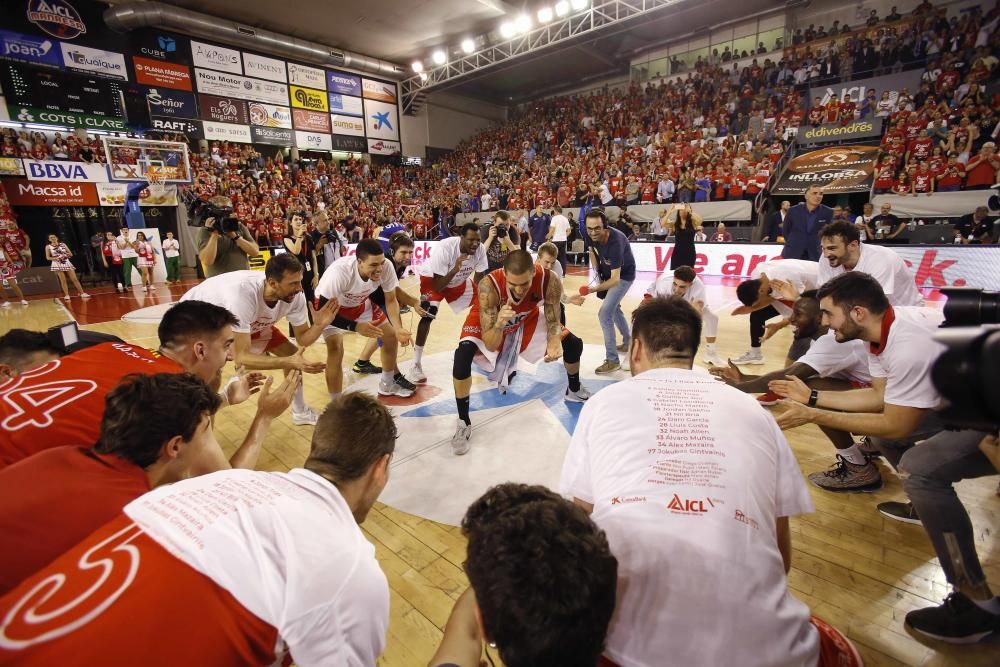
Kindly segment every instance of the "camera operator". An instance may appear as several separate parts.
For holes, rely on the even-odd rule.
[[[211,198],[202,209],[201,226],[197,238],[198,255],[207,278],[234,271],[250,270],[248,258],[257,256],[260,251],[249,230],[232,215],[232,202],[228,197],[218,196]]]
[[[483,225],[481,233],[484,238],[483,245],[486,252],[489,269],[491,271],[502,267],[507,256],[511,251],[520,248],[520,239],[513,220],[507,211],[498,211],[491,222]]]
[[[346,256],[348,249],[348,242],[331,223],[329,215],[325,210],[321,210],[313,218],[316,227],[312,233],[312,239],[317,255],[317,275],[322,275],[324,269],[341,257]]]

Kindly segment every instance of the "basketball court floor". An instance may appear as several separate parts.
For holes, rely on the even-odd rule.
[[[581,406],[562,401],[566,378],[561,363],[521,367],[507,394],[503,396],[480,375],[474,374],[471,415],[474,427],[471,452],[462,458],[451,455],[450,442],[456,420],[451,380],[452,355],[463,318],[444,306],[432,328],[422,364],[430,380],[411,399],[390,399],[400,432],[388,486],[363,527],[389,580],[392,607],[387,649],[379,665],[406,667],[426,664],[436,647],[454,601],[468,585],[461,569],[466,546],[457,526],[467,505],[491,484],[511,480],[556,486],[566,447]],[[906,611],[939,603],[949,590],[922,528],[885,519],[874,508],[879,501],[904,499],[898,477],[883,465],[884,488],[872,494],[834,494],[809,486],[817,512],[792,520],[794,558],[789,580],[791,588],[817,615],[841,628],[857,645],[869,666],[898,665],[987,667],[1000,664],[1000,639],[967,648],[914,639],[902,625]],[[83,328],[111,333],[137,344],[156,347],[156,325],[163,310],[195,282],[187,281],[178,287],[161,285],[150,295],[137,288],[122,296],[110,288],[91,289],[92,300],[34,299],[29,307],[0,308],[0,333],[14,327],[41,329],[75,318]],[[960,483],[959,490],[977,531],[977,548],[991,582],[1000,587],[1000,542],[993,530],[1000,518],[1000,498],[996,494],[996,478]],[[592,372],[604,358],[596,312],[599,302],[591,297],[582,307],[567,306],[568,326],[586,342],[581,372],[582,382],[594,392],[627,375],[597,376]],[[304,463],[313,428],[293,426],[287,413],[272,426],[257,468],[281,472]],[[816,427],[806,426],[786,433],[804,474],[830,467],[834,449]],[[228,451],[234,449],[251,421],[255,406],[252,401],[226,410],[216,426],[216,437]],[[718,346],[721,357],[741,355],[747,348],[747,318],[722,317]],[[787,328],[763,345],[767,365],[749,368],[752,374],[781,368],[791,336]],[[364,342],[359,336],[346,337],[346,385],[374,392],[376,378],[349,372]],[[710,303],[719,305],[735,298],[735,280],[707,278]],[[326,392],[322,374],[305,377],[307,399],[314,408],[323,408]],[[654,274],[640,274],[623,306],[627,315],[638,302]],[[573,274],[566,281],[566,290],[574,294],[587,277]],[[321,360],[325,351],[320,341],[306,355]],[[400,365],[405,370],[412,362],[412,351],[404,348]],[[414,315],[403,315],[404,323],[416,330]],[[413,278],[403,284],[415,292]]]

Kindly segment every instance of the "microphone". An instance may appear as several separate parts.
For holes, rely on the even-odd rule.
[[[579,289],[579,294],[582,296],[586,296],[590,293],[590,289],[589,287],[585,285],[586,286],[581,286]]]

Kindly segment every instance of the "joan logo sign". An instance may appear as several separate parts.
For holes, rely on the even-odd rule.
[[[54,48],[52,40],[28,36],[0,29],[0,56],[21,61],[57,66],[61,66],[60,51]]]
[[[27,8],[27,19],[45,33],[59,39],[71,40],[87,32],[86,26],[77,10],[68,2],[64,0],[29,0]]]
[[[291,103],[293,107],[315,111],[328,112],[329,110],[328,101],[326,93],[322,91],[295,86],[291,86]]]

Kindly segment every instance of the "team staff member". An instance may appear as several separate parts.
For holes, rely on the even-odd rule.
[[[237,366],[255,370],[278,369],[285,371],[297,370],[306,373],[318,373],[324,371],[325,363],[308,361],[304,356],[305,350],[316,341],[337,314],[337,303],[328,303],[313,312],[313,322],[310,327],[307,311],[311,306],[306,303],[302,288],[303,266],[295,256],[285,253],[271,258],[265,266],[265,271],[233,271],[207,279],[184,294],[181,300],[201,300],[224,307],[236,317],[234,353]],[[295,425],[315,424],[319,414],[306,404],[301,384],[293,402],[292,420]],[[287,339],[274,324],[286,317],[293,330],[298,347]]]
[[[0,530],[4,535],[5,548],[0,553],[0,595],[8,591],[119,514],[126,504],[153,488],[198,475],[236,467],[253,469],[271,422],[287,408],[301,376],[295,371],[276,392],[270,392],[270,379],[261,390],[258,408],[246,440],[228,462],[212,431],[213,416],[223,401],[199,377],[184,373],[128,376],[105,397],[100,437],[94,447],[57,447],[40,452],[0,471]],[[170,409],[148,409],[152,405]]]
[[[384,487],[397,433],[390,412],[365,393],[353,392],[332,401],[317,423],[305,466],[286,473],[228,470],[159,487],[128,504],[120,515],[0,599],[0,661],[26,665],[87,664],[220,667],[281,664],[285,659],[303,667],[326,665],[374,665],[384,647],[389,615],[389,590],[372,546],[359,528]],[[40,585],[47,589],[46,601],[73,600],[70,604],[47,606],[44,621],[38,623]],[[79,565],[91,558],[104,576],[98,581]],[[170,638],[164,642],[164,619],[170,619]]]
[[[472,222],[462,225],[459,236],[445,239],[436,245],[430,259],[419,268],[421,297],[420,307],[428,314],[420,316],[414,349],[414,365],[405,375],[411,383],[425,382],[427,378],[421,367],[422,355],[432,322],[442,301],[447,301],[455,314],[465,311],[472,302],[478,282],[488,269],[488,259],[481,241],[479,226]]]
[[[357,244],[355,255],[341,258],[328,268],[320,280],[316,293],[324,307],[337,303],[342,326],[327,326],[323,332],[327,350],[326,384],[332,400],[343,390],[343,332],[352,330],[366,336],[379,338],[382,342],[381,349],[382,373],[378,388],[379,395],[410,397],[416,388],[397,369],[398,346],[410,344],[410,332],[402,327],[396,294],[398,282],[392,261],[386,258],[378,241],[374,239],[364,239]],[[381,287],[384,293],[385,311],[374,303],[370,296]]]
[[[0,338],[0,373],[12,379],[1,386],[4,398],[0,403],[0,468],[52,447],[71,446],[90,447],[97,441],[105,395],[124,377],[133,373],[193,373],[216,391],[220,390],[223,368],[233,357],[235,317],[223,308],[199,301],[190,301],[170,307],[158,327],[159,349],[153,352],[127,343],[103,343],[62,357],[36,340],[34,355],[25,349],[30,341]],[[243,375],[226,387],[222,399],[231,404],[246,400],[254,388],[253,374]],[[254,451],[247,459],[247,467],[253,467],[257,455]],[[20,361],[11,359],[19,349]],[[44,387],[46,391],[40,399],[38,391]]]
[[[434,667],[479,667],[486,640],[498,651],[504,663],[512,667],[532,665],[597,665],[615,604],[617,563],[604,535],[580,508],[544,487],[507,483],[493,487],[470,506],[462,522],[462,532],[469,541],[464,568],[471,585],[455,603],[438,650],[429,664]]]
[[[620,369],[619,351],[627,351],[629,344],[629,328],[620,304],[635,278],[636,266],[627,237],[618,230],[610,228],[605,213],[601,210],[592,210],[585,216],[585,228],[591,243],[590,250],[591,266],[599,281],[597,285],[580,287],[582,296],[594,291],[603,300],[598,315],[604,338],[605,350],[605,362],[594,371],[599,374],[609,374]],[[616,347],[616,326],[623,339],[621,346]]]
[[[799,378],[770,381],[769,390],[790,400],[781,401],[778,423],[784,430],[808,423],[853,434],[870,436],[873,443],[895,466],[903,450],[942,429],[931,411],[943,400],[931,381],[930,368],[944,347],[932,339],[944,316],[940,310],[927,308],[893,308],[876,279],[857,270],[839,275],[822,286],[818,292],[824,322],[834,331],[838,342],[860,340],[869,344],[869,365],[873,387],[844,391],[813,391]],[[811,482],[829,491],[865,491],[881,488],[882,480],[878,469],[857,446],[837,449],[838,461],[831,470],[808,475]]]
[[[645,298],[679,296],[689,303],[701,314],[705,335],[705,353],[702,360],[711,365],[720,367],[725,365],[718,355],[715,345],[719,321],[718,314],[711,308],[707,306],[707,293],[704,282],[700,280],[692,267],[683,265],[676,268],[671,275],[664,275],[656,281],[647,289]]]
[[[669,655],[669,664],[814,667],[860,665],[860,659],[845,636],[821,621],[810,619],[809,609],[789,592],[786,575],[792,563],[789,517],[814,511],[796,460],[772,417],[751,398],[692,368],[701,334],[701,318],[691,305],[677,297],[646,299],[633,313],[629,366],[633,377],[605,388],[584,405],[565,459],[559,490],[585,508],[606,535],[619,564],[615,620],[609,633],[605,655],[619,665],[662,665]],[[720,627],[732,629],[726,641],[717,641]]]
[[[198,253],[205,275],[209,278],[233,271],[250,270],[248,257],[257,257],[260,252],[259,247],[246,226],[241,221],[237,231],[221,232],[220,223],[215,217],[209,217],[204,220],[204,227],[198,231],[197,240]],[[232,210],[232,201],[226,197],[217,196],[210,199],[209,203],[217,209],[225,209]],[[128,270],[125,279],[129,279]]]
[[[451,443],[454,454],[463,455],[469,451],[472,428],[469,414],[472,364],[476,363],[488,373],[488,378],[504,392],[516,372],[519,356],[529,363],[556,361],[566,352],[567,373],[572,364],[578,365],[582,351],[582,341],[575,336],[564,346],[564,330],[559,319],[562,284],[553,273],[534,264],[529,252],[518,249],[508,255],[503,268],[491,272],[479,282],[476,297],[461,331],[461,337],[454,356],[453,381],[459,420]],[[590,395],[582,396],[570,400],[585,400]],[[544,324],[540,320],[540,309],[544,314]]]
[[[809,185],[805,193],[805,202],[790,207],[784,218],[782,233],[785,239],[782,254],[783,258],[817,261],[820,255],[820,244],[818,231],[833,220],[833,210],[822,204],[823,190],[821,185]]]

